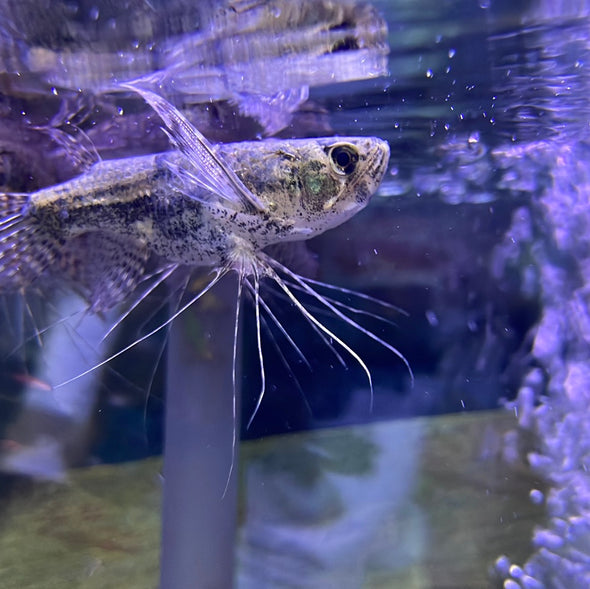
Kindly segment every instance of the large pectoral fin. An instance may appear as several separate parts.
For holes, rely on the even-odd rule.
[[[149,90],[126,82],[122,87],[132,90],[140,94],[149,105],[154,109],[164,122],[167,133],[178,149],[187,157],[193,168],[190,175],[194,183],[213,193],[218,197],[234,204],[262,210],[266,207],[243,183],[235,173],[215,152],[214,148],[209,142],[175,107],[162,97]]]

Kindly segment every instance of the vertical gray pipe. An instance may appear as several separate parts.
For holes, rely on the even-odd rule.
[[[161,561],[161,589],[228,589],[233,586],[237,495],[237,448],[232,478],[224,496],[232,455],[233,427],[239,428],[239,421],[234,424],[232,408],[232,353],[237,280],[226,277],[214,289],[215,303],[214,308],[198,314],[200,333],[204,332],[207,340],[207,360],[195,353],[195,346],[188,341],[181,319],[172,327],[169,344],[165,429],[163,513]]]

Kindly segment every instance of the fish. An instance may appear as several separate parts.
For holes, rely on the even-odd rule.
[[[58,94],[81,91],[98,95],[118,92],[120,83],[136,81],[149,82],[169,99],[183,105],[226,103],[259,126],[265,134],[272,135],[290,124],[293,114],[306,102],[312,87],[386,76],[388,72],[388,31],[386,21],[371,4],[348,0],[336,2],[330,0],[270,1],[234,0],[230,2],[197,3],[167,2],[155,7],[148,2],[131,2],[119,7],[112,3],[95,7],[92,24],[85,27],[82,12],[68,2],[54,2],[46,6],[0,2],[0,13],[6,23],[0,27],[0,71],[9,74],[10,89],[29,94],[45,94],[49,85]],[[230,121],[234,118],[227,112],[225,116]]]
[[[261,283],[270,281],[328,346],[341,348],[364,370],[373,397],[371,371],[359,353],[324,323],[302,298],[306,298],[388,350],[405,365],[413,381],[411,365],[399,350],[366,328],[353,315],[364,312],[338,300],[337,293],[395,310],[394,306],[367,295],[307,278],[288,268],[268,253],[269,247],[309,239],[345,222],[365,207],[383,179],[389,160],[389,143],[376,137],[335,137],[247,142],[213,145],[168,101],[147,89],[130,85],[125,88],[138,92],[160,117],[175,149],[150,155],[98,161],[77,178],[30,193],[0,193],[0,292],[26,292],[47,279],[66,284],[85,298],[87,313],[101,313],[124,306],[106,334],[105,339],[163,283],[177,284],[176,289],[184,295],[194,269],[210,270],[206,284],[163,321],[95,365],[52,388],[58,388],[96,370],[167,327],[208,292],[230,271],[239,276],[236,300],[232,371],[235,395],[237,374],[237,346],[242,298],[248,295],[254,304],[261,387],[249,424],[253,421],[266,393],[262,325],[275,325],[298,355],[306,358],[280,322],[261,292]]]

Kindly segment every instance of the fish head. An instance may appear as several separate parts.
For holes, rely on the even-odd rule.
[[[386,171],[389,158],[389,147],[386,141],[373,137],[331,137],[280,141],[274,140],[260,143],[254,159],[251,155],[247,166],[238,166],[238,173],[244,182],[263,202],[267,213],[281,229],[281,242],[307,239],[343,223],[364,208],[378,188]]]
[[[346,138],[325,138],[303,143],[296,152],[301,164],[297,176],[296,189],[289,193],[275,197],[278,215],[280,209],[294,222],[293,235],[304,239],[319,234],[344,222],[364,208],[378,188],[386,171],[389,158],[389,147],[386,141],[372,137],[348,137]]]

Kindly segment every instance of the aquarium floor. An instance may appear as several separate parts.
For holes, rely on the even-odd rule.
[[[497,411],[422,418],[276,437],[242,444],[239,513],[237,588],[254,586],[248,572],[241,571],[243,561],[259,559],[259,587],[283,586],[264,579],[265,562],[272,568],[272,561],[249,551],[248,541],[258,533],[274,533],[278,527],[305,534],[305,524],[324,527],[324,538],[329,538],[331,530],[367,506],[379,513],[377,520],[356,518],[372,529],[359,531],[360,548],[354,550],[362,579],[342,585],[338,579],[347,566],[325,564],[339,560],[319,554],[315,566],[323,569],[302,577],[301,586],[322,587],[405,588],[494,587],[488,571],[499,554],[507,554],[513,562],[527,559],[533,525],[542,522],[543,510],[529,501],[529,489],[539,486],[521,458],[509,464],[502,458],[503,436],[517,425],[509,412]],[[87,589],[119,587],[144,589],[158,586],[161,494],[161,460],[151,459],[139,462],[71,470],[66,484],[21,482],[13,485],[8,499],[0,507],[0,586],[4,589],[76,587]],[[266,487],[272,502],[274,488],[282,499],[260,520],[264,497],[257,499],[258,490]],[[394,490],[387,489],[378,468],[403,482]],[[379,448],[375,440],[399,440],[397,447]],[[346,484],[357,485],[354,500],[347,500]],[[297,503],[298,488],[305,498],[306,512]],[[314,455],[320,467],[309,466]],[[333,509],[338,504],[336,512],[322,513],[323,508]],[[390,463],[378,465],[384,455]]]

